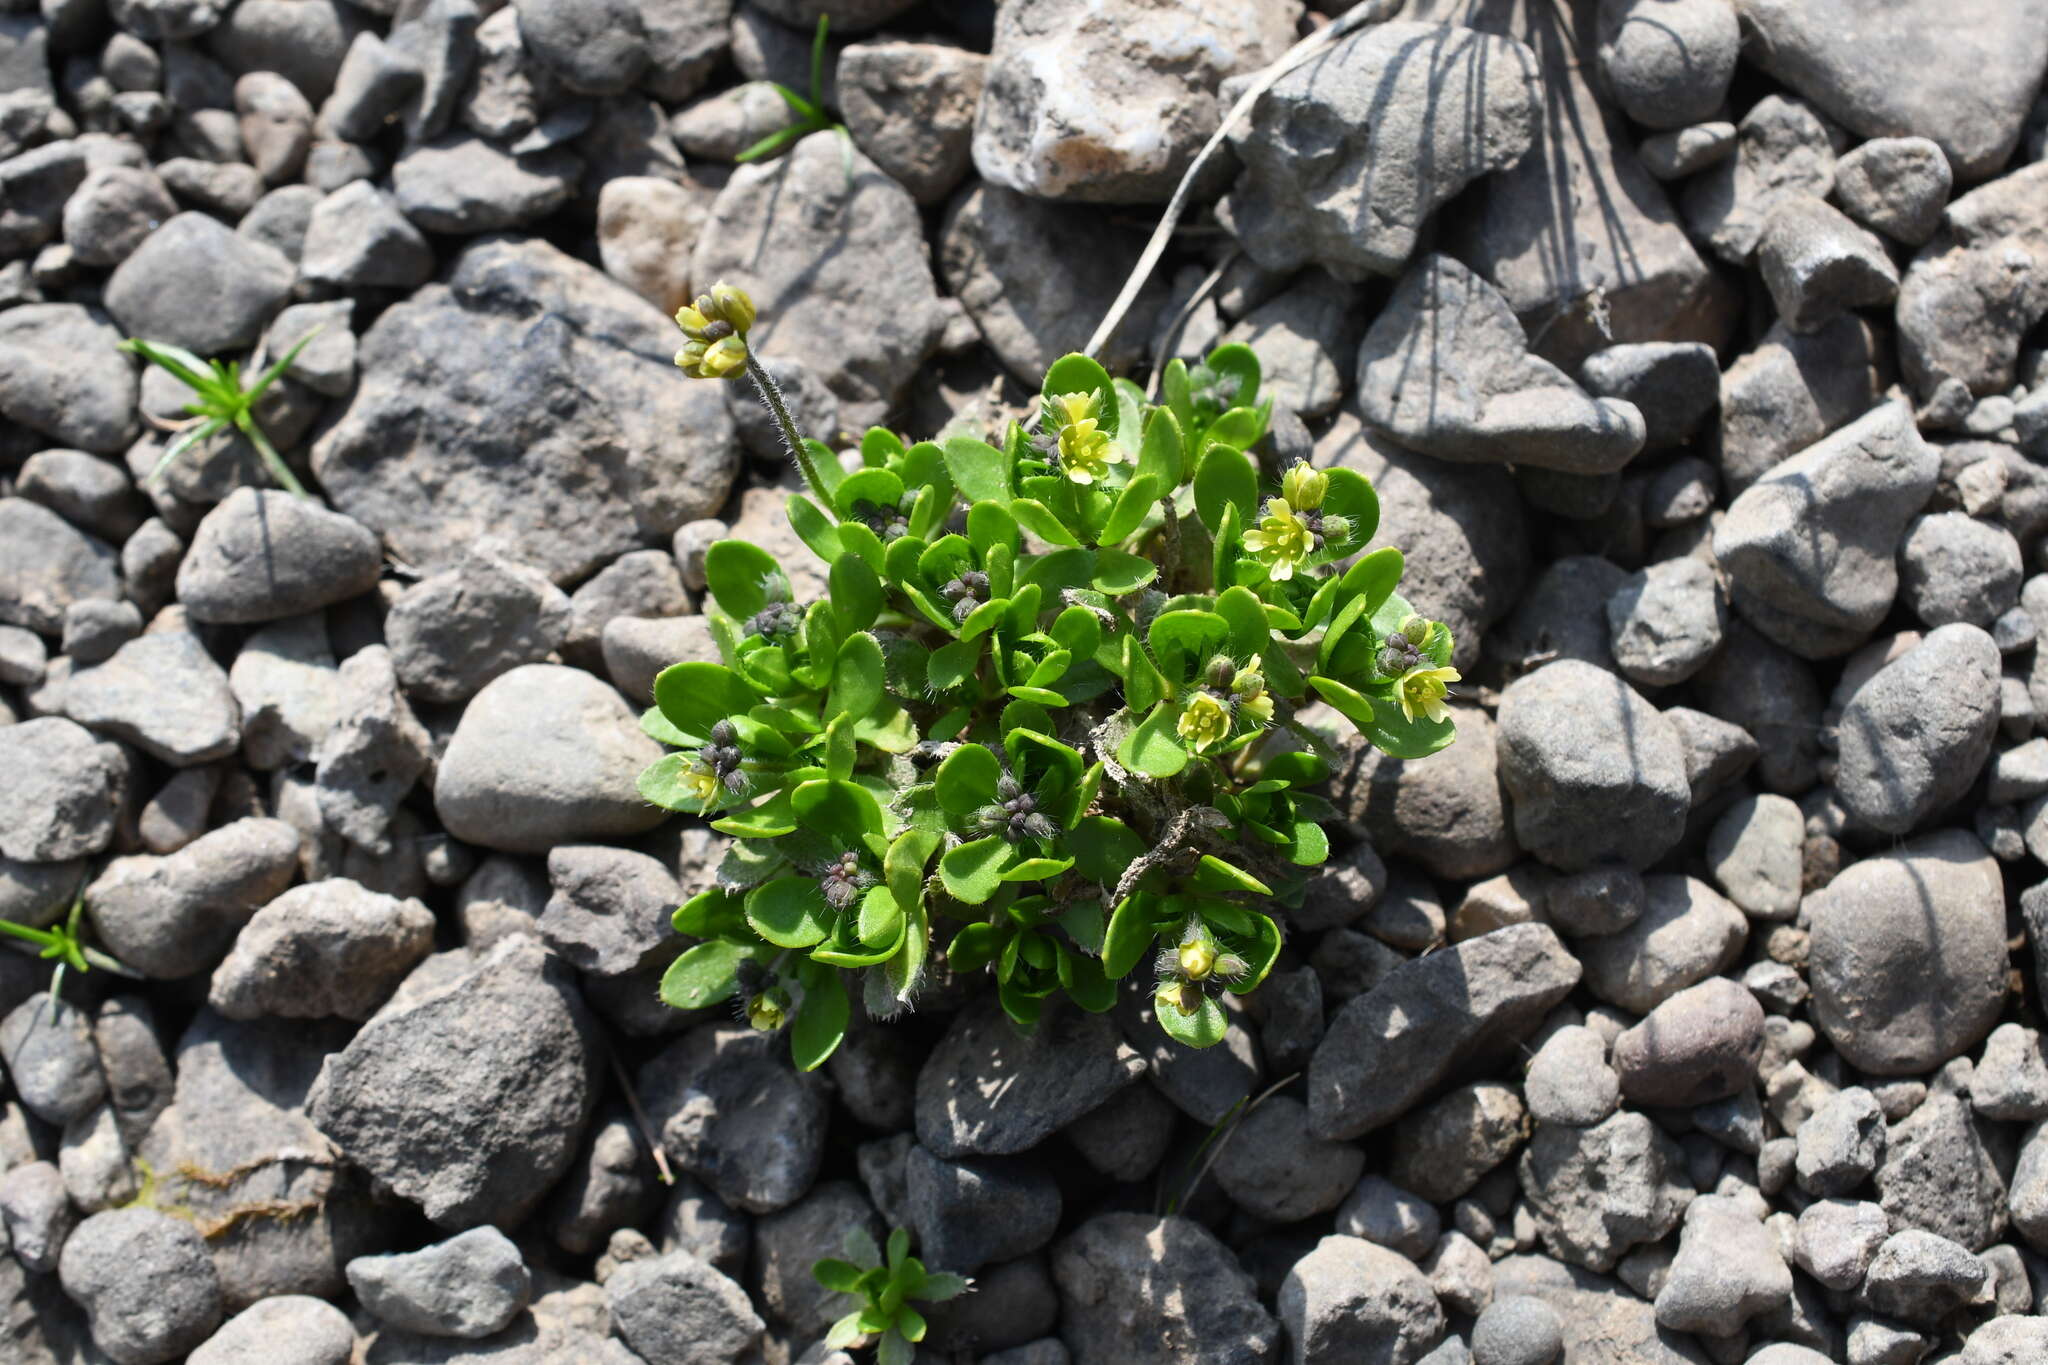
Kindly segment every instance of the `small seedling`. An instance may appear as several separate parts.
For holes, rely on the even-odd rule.
[[[191,418],[180,426],[179,433],[148,476],[150,482],[159,479],[173,460],[190,448],[231,427],[243,435],[259,453],[277,484],[301,498],[310,496],[253,418],[254,406],[321,330],[316,328],[305,335],[248,387],[243,387],[239,361],[204,360],[180,346],[134,338],[123,341],[122,347],[169,372],[189,387],[196,397],[184,406]]]
[[[770,157],[812,133],[830,130],[840,135],[849,180],[851,176],[851,137],[844,124],[834,120],[825,106],[823,92],[829,16],[820,15],[812,44],[808,97],[779,82],[770,82],[797,117],[797,122],[769,134],[737,155],[736,162],[745,163]]]
[[[61,986],[67,970],[75,970],[82,975],[94,967],[133,979],[139,979],[141,975],[108,955],[85,944],[80,935],[80,923],[85,904],[84,889],[82,884],[64,920],[49,928],[34,928],[0,918],[0,933],[40,946],[39,958],[57,962],[48,991],[54,1001],[60,998]]]
[[[854,1226],[843,1239],[847,1259],[826,1258],[813,1265],[813,1277],[826,1288],[859,1300],[860,1306],[834,1322],[824,1342],[828,1350],[857,1349],[874,1344],[877,1365],[911,1365],[914,1344],[925,1338],[927,1322],[910,1300],[934,1303],[952,1299],[972,1288],[970,1280],[957,1274],[927,1271],[919,1259],[909,1255],[909,1233],[899,1227],[888,1236],[886,1264],[870,1233]]]

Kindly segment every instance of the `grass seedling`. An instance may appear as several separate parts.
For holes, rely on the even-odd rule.
[[[898,1227],[888,1237],[886,1262],[870,1234],[858,1226],[848,1230],[843,1243],[848,1259],[824,1259],[814,1264],[813,1275],[822,1286],[857,1299],[861,1305],[834,1322],[824,1343],[828,1350],[855,1349],[873,1343],[878,1365],[909,1365],[915,1355],[913,1344],[922,1340],[928,1330],[925,1318],[909,1301],[940,1302],[956,1297],[971,1288],[971,1281],[957,1274],[927,1271],[919,1259],[909,1256],[909,1233]]]
[[[812,44],[808,97],[778,82],[770,82],[798,118],[797,122],[769,134],[738,154],[736,161],[745,163],[770,157],[812,133],[830,130],[840,135],[849,183],[852,177],[852,146],[850,134],[843,123],[835,121],[826,108],[823,96],[824,74],[829,16],[820,15]]]
[[[65,919],[58,924],[46,929],[33,928],[0,918],[0,933],[27,941],[40,947],[39,957],[57,962],[48,991],[54,1001],[60,999],[61,986],[67,970],[75,970],[82,975],[95,967],[135,980],[140,975],[108,955],[85,944],[80,935],[80,923],[85,904],[84,887],[82,883]]]
[[[148,476],[151,482],[160,478],[172,461],[190,448],[231,427],[243,435],[258,452],[277,484],[302,499],[310,496],[266,436],[253,414],[254,406],[321,330],[316,328],[305,335],[248,387],[243,386],[239,361],[204,360],[180,346],[134,338],[123,341],[122,347],[169,372],[193,390],[194,398],[184,406],[191,418],[178,426],[179,433]]]

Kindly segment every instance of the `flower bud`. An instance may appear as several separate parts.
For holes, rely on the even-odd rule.
[[[737,335],[731,335],[715,342],[709,347],[699,365],[707,377],[722,378],[743,371],[747,358],[747,347],[745,341]]]
[[[1419,650],[1428,640],[1433,623],[1427,619],[1412,613],[1402,622],[1401,633]]]
[[[1320,532],[1326,542],[1333,543],[1341,543],[1347,540],[1351,533],[1351,523],[1347,517],[1336,515],[1325,515],[1321,522]]]
[[[1191,980],[1197,981],[1205,979],[1215,970],[1217,953],[1213,945],[1204,937],[1197,937],[1179,946],[1177,957],[1180,973]]]
[[[1320,507],[1326,495],[1329,481],[1327,474],[1313,468],[1304,461],[1292,467],[1283,477],[1282,492],[1289,505],[1299,512]]]
[[[786,1019],[786,1010],[775,997],[779,992],[769,990],[756,995],[747,1001],[746,1010],[747,1021],[752,1028],[764,1032],[772,1032],[782,1027]]]
[[[720,281],[713,285],[709,297],[713,305],[713,316],[730,324],[740,336],[745,336],[756,319],[756,308],[749,295],[743,290]]]
[[[1211,661],[1208,667],[1207,678],[1210,687],[1221,690],[1230,687],[1235,679],[1237,670],[1233,662],[1226,657],[1218,656]]]

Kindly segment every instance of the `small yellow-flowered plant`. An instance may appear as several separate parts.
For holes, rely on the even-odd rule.
[[[721,281],[708,293],[678,311],[675,320],[686,336],[686,344],[676,353],[675,362],[690,378],[728,378],[744,371],[748,357],[746,338],[756,316],[755,306],[746,292]]]
[[[1051,399],[1058,432],[1057,449],[1061,468],[1070,481],[1084,485],[1093,484],[1106,478],[1109,465],[1124,462],[1124,453],[1100,427],[1097,414],[1098,398],[1094,393],[1068,393]]]
[[[1276,581],[1288,581],[1315,550],[1315,538],[1310,528],[1284,496],[1267,500],[1264,516],[1257,526],[1243,533],[1244,544],[1267,569],[1270,577]]]

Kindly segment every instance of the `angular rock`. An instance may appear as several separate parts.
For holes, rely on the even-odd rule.
[[[1683,1153],[1676,1143],[1639,1112],[1621,1111],[1586,1129],[1539,1124],[1519,1163],[1521,1189],[1544,1245],[1554,1256],[1594,1271],[1608,1272],[1636,1245],[1659,1241],[1681,1222],[1692,1196],[1684,1176]]]
[[[130,777],[130,762],[119,746],[98,739],[88,730],[62,717],[43,717],[0,727],[0,770],[16,775],[0,792],[0,857],[36,864],[62,863],[99,853],[111,843]]]
[[[225,954],[240,928],[262,907],[284,891],[298,871],[299,838],[293,827],[280,820],[249,818],[216,829],[167,857],[133,856],[113,860],[87,890],[87,907],[98,941],[114,958],[152,978],[170,979],[212,968]]]
[[[1958,198],[1944,211],[1941,228],[1918,254],[1902,280],[1896,312],[1901,370],[1910,387],[1923,401],[1931,399],[1944,380],[1956,379],[1972,394],[2005,393],[2012,387],[2022,337],[2048,310],[2048,282],[2039,271],[2018,268],[2021,261],[2039,259],[2048,249],[2042,210],[2048,199],[2048,166],[2036,162]]]
[[[378,894],[342,877],[291,888],[257,912],[240,932],[226,960],[214,972],[207,1002],[223,1015],[233,1019],[339,1017],[360,1021],[371,1018],[408,972],[432,950],[435,920],[423,903]]]
[[[1554,6],[1516,2],[1476,10],[1459,0],[1432,0],[1410,8],[1405,18],[1458,23],[1517,39],[1538,55],[1543,94],[1537,144],[1525,158],[1480,182],[1472,210],[1446,226],[1445,249],[1497,286],[1547,358],[1570,370],[1592,352],[1615,342],[1674,341],[1718,342],[1731,312],[1730,297],[1689,241],[1661,186],[1648,173],[1634,152],[1634,137],[1593,87],[1596,36],[1591,5],[1560,12]]]
[[[1725,977],[1714,977],[1675,993],[1614,1041],[1614,1062],[1624,1096],[1639,1105],[1692,1108],[1736,1095],[1752,1086],[1763,1045],[1764,1012],[1751,992]]]
[[[856,144],[886,173],[903,185],[922,206],[942,202],[970,169],[975,119],[989,62],[985,55],[938,43],[876,40],[851,45],[842,52],[837,70],[838,103]]]
[[[1608,1063],[1606,1043],[1599,1034],[1584,1026],[1572,1025],[1554,1031],[1532,1057],[1522,1086],[1529,1113],[1538,1123],[1583,1127],[1601,1122],[1617,1108],[1620,1096],[1619,1077]]]
[[[1998,725],[2000,655],[1990,635],[1972,624],[1943,625],[1857,688],[1844,708],[1837,731],[1839,755],[1834,791],[1849,814],[1869,827],[1891,834],[1903,834],[1952,804],[1967,791],[1988,758]]]
[[[912,1147],[905,1165],[908,1207],[922,1257],[930,1266],[969,1274],[993,1262],[1010,1260],[1043,1247],[1057,1230],[1062,1206],[1058,1186],[1049,1171],[1027,1158],[974,1158],[944,1162],[919,1147]]]
[[[1077,0],[1044,0],[1028,9],[998,12],[987,79],[975,121],[972,154],[983,179],[1039,198],[1114,203],[1165,202],[1204,142],[1215,131],[1227,106],[1216,90],[1227,77],[1264,68],[1290,46],[1299,10],[1293,0],[1227,0],[1181,16],[1180,24],[1161,28],[1151,7],[1132,3],[1090,4]],[[1115,100],[1097,99],[1096,92],[1114,86]]]
[[[1733,604],[1759,631],[1796,653],[1815,659],[1847,652],[1874,629],[1890,606],[1898,582],[1894,556],[1900,537],[1933,490],[1939,461],[1914,428],[1912,414],[1903,402],[1892,401],[1777,466],[1736,499],[1714,537],[1714,554],[1732,581]]]
[[[1940,225],[1952,185],[1952,170],[1939,145],[1924,137],[1872,137],[1837,160],[1835,198],[1845,212],[1865,226],[1908,246],[1919,246],[1931,238]]]
[[[1676,1255],[1664,1284],[1654,1299],[1658,1323],[1673,1330],[1727,1336],[1755,1317],[1784,1305],[1792,1294],[1793,1280],[1775,1239],[1746,1201],[1731,1197],[1701,1196],[1688,1205]]]
[[[607,273],[661,310],[671,315],[691,299],[688,271],[689,254],[708,217],[712,197],[707,191],[688,189],[656,176],[622,176],[606,181],[599,194],[597,208],[599,256]]]
[[[1869,137],[1924,135],[1943,147],[1959,180],[1977,180],[1997,171],[2012,150],[2048,59],[2048,11],[2032,1],[1971,0],[1958,8],[1922,0],[1893,6],[1875,19],[1848,0],[1807,4],[1786,0],[1736,0],[1736,8],[1754,28],[1772,35],[1768,48],[1753,55],[1764,71],[1798,91],[1851,130]]]
[[[119,559],[110,547],[77,529],[56,513],[24,498],[0,498],[0,621],[53,637],[61,634],[65,614],[74,602],[121,597]],[[9,315],[0,313],[0,325]]]
[[[1145,1074],[1144,1060],[1122,1041],[1114,1024],[1103,1016],[1049,1006],[1034,1033],[1019,1035],[991,998],[983,998],[960,1013],[925,1062],[917,1081],[916,1130],[919,1143],[936,1156],[1003,1155],[1029,1150],[1057,1130],[1101,1105]]]
[[[558,665],[537,664],[518,667],[494,680],[473,698],[439,762],[434,791],[436,809],[449,832],[468,842],[512,852],[539,852],[563,842],[639,833],[661,822],[664,812],[640,800],[635,784],[639,771],[660,757],[662,748],[640,732],[634,716],[614,689],[588,674]]]
[[[152,757],[177,768],[207,763],[233,754],[240,740],[240,714],[226,674],[195,636],[181,629],[143,635],[124,645],[104,662],[73,670],[62,686],[62,708],[70,718],[91,729],[133,745]]]
[[[402,695],[388,648],[374,644],[351,655],[338,670],[339,715],[315,751],[315,796],[323,826],[369,854],[388,854],[392,849],[391,829],[398,818],[400,804],[431,763],[433,742]]]
[[[291,262],[270,246],[239,234],[205,213],[188,212],[175,215],[154,231],[115,269],[105,288],[106,308],[126,334],[182,346],[205,357],[249,346],[260,336],[264,326],[288,298],[295,274]]]
[[[402,991],[325,1064],[309,1105],[313,1120],[348,1156],[446,1228],[517,1224],[568,1166],[598,1096],[597,1030],[565,969],[530,938],[504,940],[465,974]]]
[[[1959,512],[1943,512],[1923,516],[1912,524],[1900,548],[1900,588],[1905,601],[1922,622],[1931,628],[1963,621],[1988,630],[2018,603],[2024,569],[2019,542],[2010,530]]]
[[[741,1287],[685,1250],[624,1265],[606,1281],[605,1297],[618,1332],[643,1360],[679,1365],[717,1365],[746,1358],[766,1328]]]
[[[1976,1065],[1971,1084],[1971,1099],[1975,1112],[1988,1118],[2029,1122],[2048,1117],[2048,1049],[2039,1033],[2020,1024],[2006,1023],[1993,1030]]]
[[[1437,1203],[1450,1203],[1467,1194],[1518,1147],[1529,1131],[1528,1113],[1519,1094],[1511,1087],[1490,1081],[1460,1088],[1404,1118],[1395,1131],[1389,1175],[1403,1187]]]
[[[1631,403],[1590,397],[1553,364],[1530,353],[1523,330],[1502,292],[1452,257],[1431,253],[1409,270],[1365,337],[1358,356],[1359,406],[1366,421],[1409,449],[1450,461],[1511,463],[1578,474],[1606,474],[1622,468],[1642,449],[1647,431],[1640,413]]]
[[[1606,603],[1612,652],[1617,668],[1632,681],[1645,686],[1664,686],[1684,681],[1704,666],[1721,642],[1728,610],[1715,571],[1701,560],[1688,557],[1656,563],[1630,577]]]
[[[458,132],[447,134],[409,150],[392,167],[392,190],[401,213],[421,230],[445,235],[467,235],[506,231],[538,222],[562,207],[572,195],[583,164],[565,149],[553,148],[521,156],[480,138]]]
[[[1851,1194],[1869,1178],[1883,1159],[1886,1137],[1884,1115],[1875,1097],[1863,1087],[1851,1087],[1827,1098],[1799,1125],[1795,1169],[1801,1189],[1820,1198]]]
[[[1246,1114],[1233,1137],[1219,1153],[1214,1171],[1218,1185],[1233,1201],[1256,1217],[1275,1223],[1293,1222],[1335,1209],[1355,1189],[1365,1156],[1356,1146],[1319,1139],[1310,1132],[1306,1107],[1289,1096],[1276,1096]]]
[[[346,289],[372,287],[409,289],[425,283],[434,274],[434,255],[425,238],[401,211],[398,201],[366,180],[356,180],[326,196],[314,209],[307,226],[300,261],[302,277]]]
[[[1800,1214],[1792,1251],[1795,1264],[1825,1287],[1843,1292],[1860,1286],[1872,1258],[1890,1233],[1885,1212],[1875,1203],[1823,1198],[1812,1203]]]
[[[343,701],[339,673],[330,650],[324,619],[310,615],[275,622],[252,634],[243,644],[229,671],[229,684],[242,714],[242,756],[251,767],[261,772],[310,761],[340,716]]]
[[[721,507],[739,462],[719,393],[674,380],[674,324],[630,291],[541,241],[491,240],[465,250],[445,286],[428,286],[382,314],[359,344],[360,379],[349,407],[313,448],[313,467],[336,507],[378,533],[406,561],[430,570],[454,561],[483,535],[501,536],[557,582],[574,581],[610,559]],[[474,410],[493,414],[487,425],[468,420]],[[437,495],[421,499],[422,480]]]
[[[177,1358],[209,1337],[222,1319],[221,1287],[203,1242],[191,1224],[152,1209],[140,1207],[99,1213],[86,1220],[66,1243],[58,1274],[66,1294],[88,1313],[94,1344],[118,1365],[153,1365]]]
[[[1679,992],[1729,967],[1737,959],[1748,935],[1748,923],[1740,911],[1705,884],[1690,877],[1659,875],[1645,878],[1646,905],[1643,914],[1629,926],[1612,934],[1579,940],[1575,945],[1589,991],[1596,997],[1637,1014],[1647,1014]]]
[[[346,1266],[350,1287],[369,1314],[390,1327],[431,1336],[471,1339],[488,1337],[502,1329],[526,1306],[531,1293],[531,1277],[517,1246],[495,1227],[479,1227],[410,1253],[359,1257]]]
[[[1891,304],[1898,290],[1898,272],[1878,238],[1827,204],[1810,195],[1789,195],[1771,211],[1758,244],[1757,261],[1780,317],[1795,331],[1814,331],[1845,311]]]
[[[376,536],[357,521],[290,494],[244,487],[227,496],[202,520],[178,571],[177,596],[195,620],[207,623],[255,623],[304,614],[366,591],[375,584],[383,562]]]
[[[1370,1360],[1405,1365],[1420,1361],[1443,1334],[1446,1322],[1435,1291],[1413,1263],[1393,1251],[1353,1237],[1327,1236],[1289,1270],[1279,1289],[1277,1308],[1291,1342],[1291,1359],[1304,1365],[1332,1365],[1344,1361]]]
[[[690,276],[701,288],[719,279],[749,291],[761,315],[748,340],[761,351],[810,366],[841,399],[857,403],[893,403],[935,347],[945,324],[913,200],[856,151],[850,180],[836,137],[806,138],[778,160],[739,168],[721,193],[691,261]]]
[[[1401,273],[1415,247],[1420,229],[1437,208],[1475,178],[1516,164],[1529,150],[1536,136],[1538,78],[1536,56],[1519,42],[1446,25],[1389,22],[1360,29],[1268,88],[1229,136],[1245,172],[1219,211],[1250,258],[1270,271],[1288,272],[1313,262],[1343,280]]]
[[[1493,719],[1476,707],[1454,705],[1451,709],[1462,741],[1436,756],[1444,762],[1392,760],[1362,742],[1344,749],[1351,759],[1335,778],[1335,790],[1348,817],[1369,832],[1374,847],[1389,856],[1411,857],[1436,877],[1461,878],[1497,873],[1517,856],[1498,777]]]
[[[1756,102],[1738,125],[1734,156],[1710,167],[1687,186],[1682,202],[1688,224],[1727,263],[1740,266],[1749,262],[1775,209],[1794,197],[1825,198],[1833,186],[1837,130],[1802,101],[1773,93]]]
[[[770,1213],[795,1203],[811,1186],[822,1162],[827,1114],[823,1078],[793,1070],[781,1036],[709,1023],[692,1030],[642,1066],[636,1078],[641,1100],[668,1154],[680,1168],[699,1178],[727,1205],[747,1213]]]
[[[1731,493],[1739,494],[1776,465],[1877,404],[1889,369],[1889,352],[1879,346],[1869,321],[1845,314],[1812,334],[1800,334],[1777,322],[1754,347],[1740,356],[1721,377],[1717,442],[1720,473]]]
[[[1578,965],[1546,925],[1514,925],[1403,964],[1372,990],[1348,1003],[1333,1019],[1310,1064],[1308,1100],[1311,1130],[1320,1137],[1342,1140],[1361,1135],[1391,1122],[1458,1068],[1500,1053],[1527,1034],[1579,979]]]
[[[1628,685],[1608,672],[1576,660],[1559,660],[1517,680],[1503,694],[1499,714],[1498,755],[1502,782],[1512,801],[1517,842],[1550,865],[1569,872],[1614,859],[1642,868],[1652,862],[1681,837],[1691,795],[1676,729]]]
[[[1926,1073],[1977,1044],[1996,1021],[2005,993],[2004,893],[1997,863],[1970,834],[1949,830],[1923,836],[1895,851],[1864,858],[1807,898],[1804,911],[1811,925],[1810,969],[1813,1019],[1847,1062],[1869,1075],[1890,1076]]]
[[[547,944],[579,970],[598,976],[617,976],[657,963],[664,965],[680,948],[669,921],[676,906],[686,898],[674,875],[657,859],[638,852],[599,845],[559,845],[549,851],[547,865],[553,893],[537,925]]]
[[[1707,865],[1721,891],[1749,917],[1764,920],[1786,920],[1797,914],[1802,890],[1805,820],[1797,805],[1787,798],[1770,794],[1740,798],[1727,807],[1708,835],[1706,850]]]
[[[103,454],[113,454],[123,450],[136,431],[136,383],[134,362],[116,348],[122,337],[101,312],[70,303],[29,303],[0,312],[0,413],[60,444]]]
[[[1886,1132],[1883,1161],[1876,1173],[1878,1200],[1894,1231],[1915,1228],[1961,1245],[1972,1253],[1981,1252],[2005,1235],[2009,1198],[2000,1160],[1993,1158],[1965,1097],[1939,1088]]]
[[[1172,1365],[1196,1355],[1231,1365],[1257,1365],[1277,1358],[1282,1327],[1259,1302],[1254,1283],[1231,1254],[1205,1227],[1183,1218],[1112,1212],[1096,1215],[1055,1246],[1051,1267],[1061,1295],[1062,1337],[1076,1365]]]

